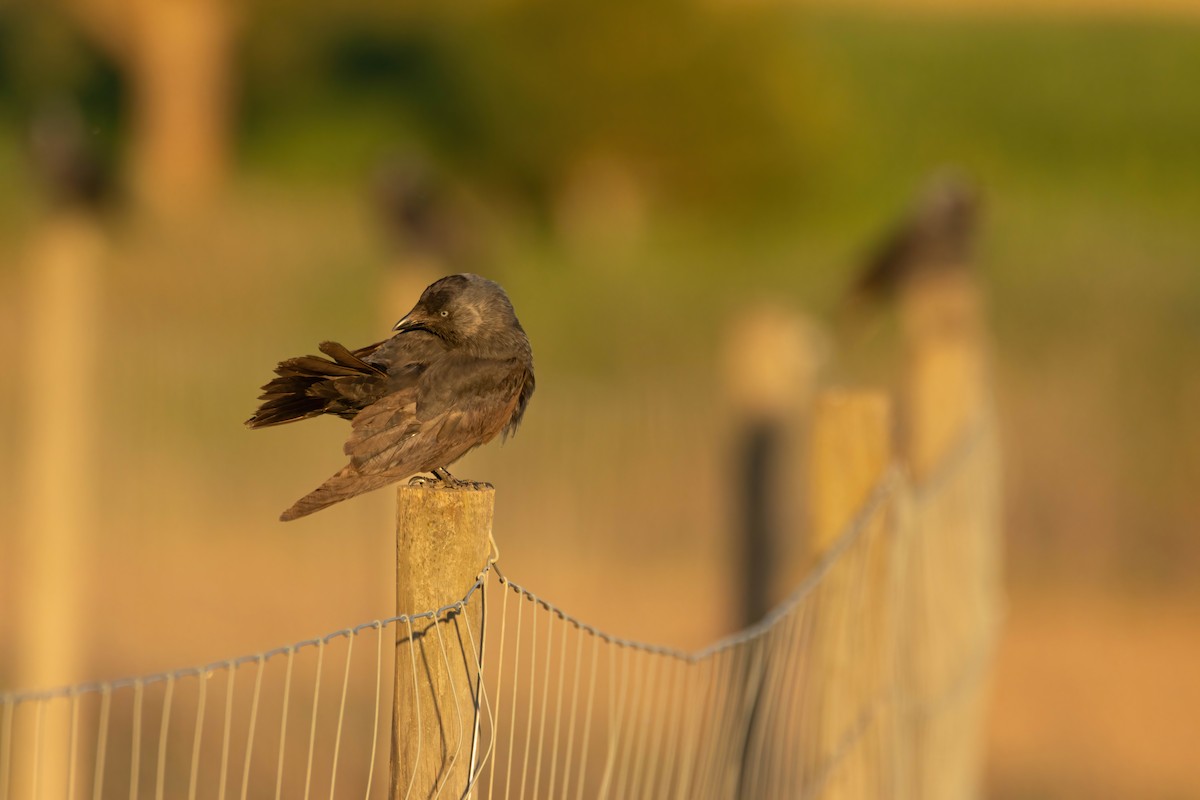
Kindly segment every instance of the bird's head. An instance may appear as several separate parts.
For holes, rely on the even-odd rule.
[[[415,307],[396,324],[393,330],[400,332],[423,330],[438,336],[453,345],[486,349],[491,345],[518,335],[523,339],[524,335],[511,304],[504,290],[495,282],[474,274],[461,274],[444,277],[427,287]]]

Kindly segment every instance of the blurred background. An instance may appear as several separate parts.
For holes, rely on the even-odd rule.
[[[519,435],[468,457],[455,473],[497,485],[496,536],[507,573],[584,619],[622,635],[693,649],[737,628],[739,397],[725,355],[747,316],[806,314],[789,329],[803,344],[789,367],[828,383],[893,386],[898,379],[897,322],[886,304],[847,314],[847,289],[934,176],[954,173],[979,190],[981,223],[972,261],[988,291],[1006,466],[1009,620],[997,668],[987,787],[994,798],[1200,798],[1200,683],[1200,416],[1200,8],[1187,0],[1059,0],[1025,3],[878,0],[859,4],[655,0],[504,0],[467,4],[187,0],[11,0],[0,7],[0,509],[0,687],[118,677],[265,649],[390,613],[394,603],[392,493],[384,490],[285,527],[276,515],[340,466],[345,423],[328,419],[252,433],[241,427],[275,362],[333,338],[355,348],[382,338],[433,277],[470,269],[504,284],[534,344],[539,387]],[[33,675],[18,645],[50,629],[56,654]],[[785,492],[785,529],[801,537],[803,503]]]

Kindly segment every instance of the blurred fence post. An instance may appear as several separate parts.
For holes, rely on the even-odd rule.
[[[751,305],[732,321],[724,341],[725,383],[735,417],[735,480],[740,491],[736,507],[735,537],[742,559],[740,577],[741,612],[740,624],[747,626],[759,621],[799,578],[801,566],[781,532],[789,529],[782,500],[791,494],[786,489],[799,480],[792,472],[803,471],[798,459],[788,458],[807,432],[797,430],[796,419],[806,417],[820,370],[825,362],[826,336],[816,322],[802,314],[765,304]]]
[[[937,274],[912,283],[901,296],[901,311],[906,353],[906,371],[901,423],[902,450],[917,485],[927,480],[972,426],[980,423],[982,414],[988,409],[985,335],[981,308],[982,300],[974,279],[967,270],[955,270]]]
[[[810,753],[814,773],[828,769],[821,798],[899,797],[897,774],[902,768],[894,711],[888,699],[893,694],[897,640],[893,597],[896,592],[897,555],[894,496],[862,523],[867,526],[832,565],[814,599],[817,610],[812,641],[813,670],[810,687],[820,723]],[[827,390],[818,395],[814,404],[809,455],[810,560],[815,562],[825,555],[863,510],[894,461],[891,401],[882,391]]]
[[[893,459],[891,401],[882,391],[833,389],[822,392],[815,403],[810,448],[810,553],[815,558],[823,554],[863,506],[872,489],[884,474]]]
[[[750,626],[764,618],[786,590],[795,584],[793,573],[801,572],[795,546],[781,532],[792,527],[783,518],[788,487],[798,482],[799,460],[787,457],[803,434],[796,430],[796,419],[806,416],[819,373],[825,361],[826,339],[822,329],[807,316],[765,302],[746,307],[730,324],[724,342],[725,388],[733,406],[736,428],[734,479],[739,489],[733,539],[742,556],[738,571],[741,626]],[[746,781],[753,780],[747,760],[753,754],[748,737],[739,779],[739,796],[750,791]],[[758,693],[750,706],[747,730],[753,730],[762,718],[764,697]],[[752,666],[749,662],[741,681],[753,686]]]
[[[478,735],[479,668],[483,658],[483,597],[479,591],[468,604],[441,616],[398,623],[396,633],[390,797],[464,797],[472,771]],[[494,489],[466,490],[402,486],[397,491],[397,615],[411,615],[445,607],[459,601],[476,580],[488,557],[494,509]]]
[[[91,506],[96,426],[96,357],[100,311],[101,267],[107,244],[99,223],[85,214],[63,213],[52,216],[40,233],[30,257],[27,337],[22,348],[26,360],[20,382],[25,397],[23,511],[21,560],[17,642],[14,648],[17,686],[36,688],[68,684],[80,678],[84,577],[93,519]],[[61,796],[66,793],[67,750],[58,747],[44,752],[37,777],[41,796]],[[65,741],[67,720],[56,715],[44,721],[46,741]]]
[[[128,0],[128,46],[124,61],[134,97],[133,145],[130,154],[132,184],[139,200],[155,213],[180,214],[207,203],[221,187],[228,168],[233,97],[236,20],[236,6],[225,0]]]
[[[987,346],[981,294],[969,270],[947,270],[910,284],[900,297],[907,360],[901,420],[903,454],[914,475],[913,531],[906,585],[907,655],[902,674],[903,692],[910,706],[905,710],[905,732],[914,745],[912,792],[918,797],[939,800],[978,797],[981,792],[983,738],[987,706],[988,671],[999,628],[1000,603],[999,460],[992,423],[987,370]]]

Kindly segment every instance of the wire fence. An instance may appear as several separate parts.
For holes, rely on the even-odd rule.
[[[158,675],[37,692],[0,694],[0,798],[308,798],[312,797],[653,798],[965,798],[977,795],[987,678],[1000,621],[997,451],[990,424],[974,428],[923,486],[913,488],[900,468],[889,468],[850,523],[790,596],[759,624],[691,654],[615,637],[587,624],[513,581],[490,563],[460,602],[425,614],[382,619],[263,653]],[[472,713],[453,713],[434,737],[416,725],[394,745],[437,755],[442,767],[432,788],[390,785],[393,716],[428,689],[429,659],[460,662],[468,678],[448,688]],[[474,630],[463,611],[482,603],[484,625]],[[466,763],[469,787],[452,785],[453,766]],[[396,646],[421,639],[424,648]]]

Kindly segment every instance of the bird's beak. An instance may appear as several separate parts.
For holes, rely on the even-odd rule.
[[[393,328],[393,331],[399,332],[412,330],[424,327],[426,320],[415,308],[398,321]]]

